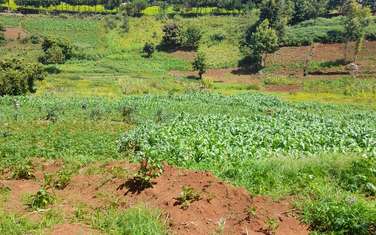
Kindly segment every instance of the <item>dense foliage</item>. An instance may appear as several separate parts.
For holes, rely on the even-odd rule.
[[[20,95],[25,94],[28,92],[35,92],[34,83],[37,80],[43,80],[45,75],[43,68],[41,65],[33,63],[26,63],[21,60],[17,59],[8,59],[0,61],[0,96],[9,95]]]
[[[3,25],[0,24],[0,46],[2,44],[5,39],[4,38],[4,30],[5,30],[3,26]]]
[[[372,121],[375,117],[374,113],[354,112],[349,114],[332,112],[328,110],[319,108],[314,112],[309,111],[319,107],[304,105],[291,106],[274,98],[257,95],[247,95],[229,99],[222,97],[209,95],[205,96],[182,97],[177,99],[199,99],[203,102],[225,103],[230,106],[235,105],[241,105],[250,113],[245,117],[233,117],[226,115],[194,115],[182,113],[168,123],[160,125],[148,125],[142,126],[126,134],[121,141],[121,149],[132,154],[144,154],[167,160],[177,165],[188,166],[194,163],[225,164],[237,163],[250,158],[257,158],[278,155],[305,155],[332,152],[342,153],[347,152],[354,152],[376,155],[376,127]]]
[[[62,64],[66,62],[64,61],[71,59],[73,55],[73,49],[72,45],[68,42],[64,40],[51,38],[45,38],[42,44],[42,48],[44,53],[39,59],[40,62],[44,64]]]
[[[255,33],[249,30],[246,32],[244,41],[242,41],[242,48],[244,53],[246,57],[250,57],[255,65],[259,68],[265,67],[266,55],[269,53],[273,53],[277,50],[279,46],[279,42],[278,38],[277,33],[274,29],[270,27],[268,19],[265,19],[261,24],[256,27]]]

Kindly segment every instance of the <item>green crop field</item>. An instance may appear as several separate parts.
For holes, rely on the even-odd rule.
[[[195,234],[202,230],[212,234],[251,234],[258,231],[267,234],[283,234],[284,229],[292,234],[375,234],[376,220],[376,38],[376,16],[369,16],[361,42],[346,44],[345,16],[337,16],[337,9],[300,22],[294,22],[295,14],[278,40],[278,48],[261,56],[265,63],[259,68],[243,63],[255,63],[257,50],[244,51],[246,30],[260,23],[261,5],[229,9],[213,6],[182,6],[168,3],[163,12],[162,5],[148,5],[139,12],[126,12],[126,4],[110,10],[103,5],[78,5],[62,3],[45,7],[16,6],[15,1],[9,1],[10,9],[18,13],[0,12],[0,234],[58,234],[63,230],[88,234]],[[174,48],[165,42],[168,35],[180,44]],[[187,43],[199,31],[198,44],[193,46]],[[40,10],[39,14],[21,14],[20,10]],[[248,204],[241,208],[244,193]],[[50,14],[45,11],[59,10],[60,14]],[[227,202],[231,198],[239,198],[238,202]]]

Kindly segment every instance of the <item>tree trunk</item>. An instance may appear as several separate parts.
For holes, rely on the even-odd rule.
[[[349,43],[348,40],[346,40],[344,50],[344,62],[347,63],[347,58],[348,44]]]

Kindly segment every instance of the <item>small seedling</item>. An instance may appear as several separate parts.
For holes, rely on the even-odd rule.
[[[219,235],[225,234],[224,233],[225,226],[226,220],[223,218],[222,218],[218,221],[217,225],[219,226],[216,229],[214,234]]]
[[[62,190],[63,189],[68,185],[71,180],[72,176],[72,172],[68,170],[64,169],[55,174],[56,175],[46,174],[44,176],[44,186],[47,187],[52,187],[56,189]]]
[[[264,229],[266,233],[270,235],[274,235],[279,226],[279,224],[277,220],[273,218],[268,218],[265,222],[265,229]]]
[[[182,191],[180,195],[176,200],[177,200],[177,204],[181,206],[179,207],[182,209],[187,209],[191,203],[200,200],[200,194],[193,189],[192,187],[188,186],[183,186],[182,189]]]
[[[249,218],[253,218],[256,217],[256,210],[258,210],[254,207],[250,207],[247,209],[247,213]]]
[[[55,197],[48,192],[43,188],[42,188],[34,195],[30,196],[29,200],[31,200],[27,204],[29,208],[36,210],[44,209],[49,205],[53,204],[55,200]]]

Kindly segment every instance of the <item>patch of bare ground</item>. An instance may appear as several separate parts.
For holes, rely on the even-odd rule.
[[[266,65],[276,65],[272,72],[268,72],[269,75],[281,76],[290,76],[299,79],[337,79],[341,78],[345,75],[349,75],[349,72],[341,62],[344,58],[344,44],[337,43],[335,44],[324,44],[316,43],[313,49],[309,46],[295,47],[284,47],[268,57]],[[227,68],[223,69],[209,69],[204,75],[205,78],[211,80],[216,83],[243,84],[260,84],[260,80],[264,75],[245,71],[238,68]],[[359,55],[357,61],[359,68],[359,73],[357,74],[359,78],[367,79],[376,72],[376,41],[366,41],[363,49]],[[311,61],[320,62],[320,67],[315,71],[311,71],[307,77],[303,77],[303,70],[302,65],[310,54],[312,49],[312,55]],[[300,90],[299,86],[274,85],[265,87],[264,91],[277,92],[296,92]],[[194,71],[171,71],[170,74],[175,77],[197,78],[197,73]],[[185,57],[188,58],[188,55],[193,56],[192,52],[177,51],[171,54],[181,58]],[[350,59],[353,54],[354,45],[351,44],[348,48],[348,58]],[[295,66],[299,64],[301,66]]]
[[[5,30],[4,34],[4,38],[7,40],[17,40],[25,38],[27,36],[27,32],[23,29],[19,27],[6,27]]]
[[[292,198],[274,201],[270,198],[261,196],[253,197],[246,190],[221,181],[208,172],[185,170],[165,165],[163,174],[152,181],[152,187],[141,190],[136,190],[127,183],[137,168],[137,165],[121,162],[111,162],[111,163],[88,166],[82,169],[71,180],[68,186],[62,190],[52,190],[58,200],[52,207],[64,212],[65,223],[56,226],[49,230],[49,234],[96,234],[96,230],[91,230],[89,226],[80,224],[71,224],[75,208],[82,203],[91,209],[106,208],[111,205],[116,205],[121,209],[126,209],[140,203],[146,203],[151,206],[162,209],[168,219],[170,231],[174,234],[190,234],[201,235],[212,234],[220,230],[225,234],[272,234],[290,235],[308,234],[308,226],[300,224],[291,205]],[[33,180],[1,180],[0,184],[7,186],[11,189],[9,199],[6,204],[8,211],[23,214],[29,213],[22,203],[22,195],[26,193],[35,193],[43,183],[38,178]],[[182,194],[182,187],[190,187],[199,195],[199,199],[190,203],[187,207],[183,208],[178,202],[178,197]],[[41,175],[46,171],[55,172],[62,163],[48,162],[35,175]],[[125,178],[112,173],[114,169],[120,169],[127,172]]]
[[[192,51],[188,51],[179,50],[175,51],[168,54],[175,58],[185,60],[191,62],[193,62],[196,56],[196,52]]]
[[[253,84],[258,84],[260,76],[261,75],[248,73],[238,68],[228,68],[224,69],[208,69],[206,73],[204,74],[204,78],[208,79],[216,83],[230,83]],[[175,77],[181,77],[196,78],[198,77],[197,72],[193,71],[171,71],[170,74]]]
[[[46,232],[47,235],[95,235],[100,234],[99,232],[90,228],[89,226],[81,224],[60,224],[53,227],[53,228],[47,231]]]

